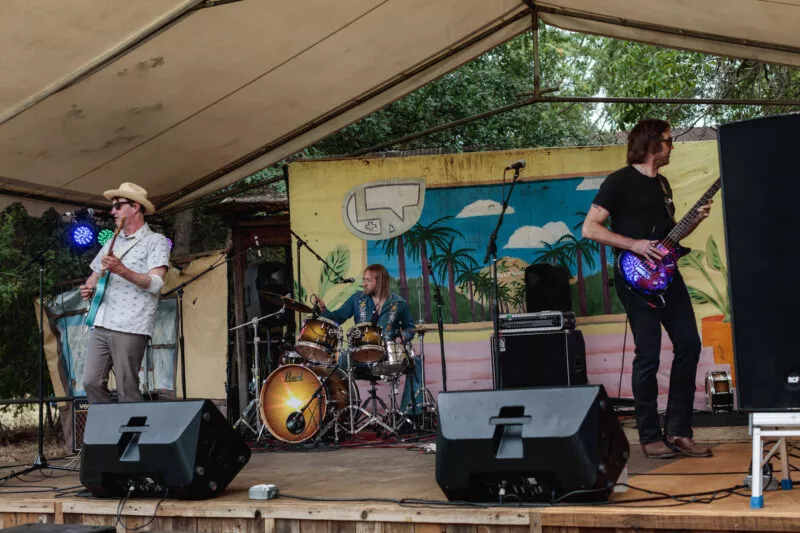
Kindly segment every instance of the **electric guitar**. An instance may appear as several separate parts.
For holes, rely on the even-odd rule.
[[[633,292],[647,301],[650,305],[660,307],[664,305],[663,295],[673,280],[677,267],[678,260],[691,251],[678,243],[693,225],[698,215],[696,209],[707,204],[721,186],[721,181],[719,177],[678,223],[672,229],[663,239],[655,229],[648,240],[660,239],[657,248],[666,254],[661,260],[655,261],[650,260],[630,251],[626,251],[617,257],[617,269],[625,285]]]
[[[85,323],[86,327],[93,327],[98,310],[102,302],[106,288],[107,283],[110,276],[110,272],[106,270],[103,270],[99,277],[91,303],[89,309]],[[110,255],[113,251],[114,245],[119,233],[124,226],[126,221],[126,217],[122,217],[118,226],[115,230],[108,249]]]

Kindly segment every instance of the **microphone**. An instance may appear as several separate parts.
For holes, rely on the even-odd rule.
[[[90,217],[94,215],[94,208],[80,208],[75,211],[71,211],[63,213],[63,216],[74,217],[86,216]]]
[[[288,431],[295,435],[299,435],[304,431],[305,427],[305,420],[302,411],[295,411],[290,414],[287,418],[286,422],[286,426]]]
[[[506,167],[505,170],[519,170],[526,167],[526,163],[525,160],[520,160]]]
[[[342,278],[336,281],[335,283],[343,284],[346,283],[354,283],[355,281],[355,279],[351,277],[352,278]]]

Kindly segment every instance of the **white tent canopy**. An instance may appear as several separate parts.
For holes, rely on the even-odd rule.
[[[556,0],[526,3],[519,0],[299,0],[245,0],[208,7],[202,0],[2,0],[0,12],[0,192],[56,201],[100,203],[102,191],[129,180],[146,187],[161,207],[174,206],[220,188],[302,149],[530,28],[530,6],[536,6],[543,21],[567,29],[676,47],[800,66],[799,0],[659,0]]]

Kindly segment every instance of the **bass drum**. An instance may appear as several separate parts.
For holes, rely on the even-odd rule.
[[[281,367],[271,373],[262,387],[260,398],[260,415],[271,434],[281,441],[292,443],[299,443],[314,437],[337,411],[347,407],[350,402],[350,390],[348,377],[341,369],[321,366],[304,366],[296,364],[290,364]],[[292,431],[287,423],[290,416],[302,410],[305,405],[309,405],[303,413],[304,424],[300,424]],[[332,371],[333,375],[327,380],[318,397],[309,402],[324,380]],[[358,397],[354,403],[358,406]],[[342,418],[347,415],[339,414]]]

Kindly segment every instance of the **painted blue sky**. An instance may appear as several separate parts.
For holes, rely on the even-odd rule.
[[[579,231],[572,228],[584,219],[575,213],[587,212],[603,178],[576,178],[517,183],[497,239],[498,257],[515,257],[530,263],[541,249],[540,240],[549,240],[553,242],[568,231],[580,239]],[[455,248],[473,248],[472,257],[482,266],[489,238],[496,225],[501,205],[510,185],[493,185],[430,189],[425,191],[425,204],[419,223],[426,225],[444,216],[455,217],[446,221],[446,225],[461,232],[464,236],[464,240],[456,239]],[[387,260],[379,245],[379,241],[368,241],[368,263],[378,262],[385,265],[393,277],[399,276],[396,258]],[[407,274],[409,278],[421,277],[421,268],[418,261],[407,258]],[[585,271],[587,275],[600,270],[598,263],[593,271]]]

